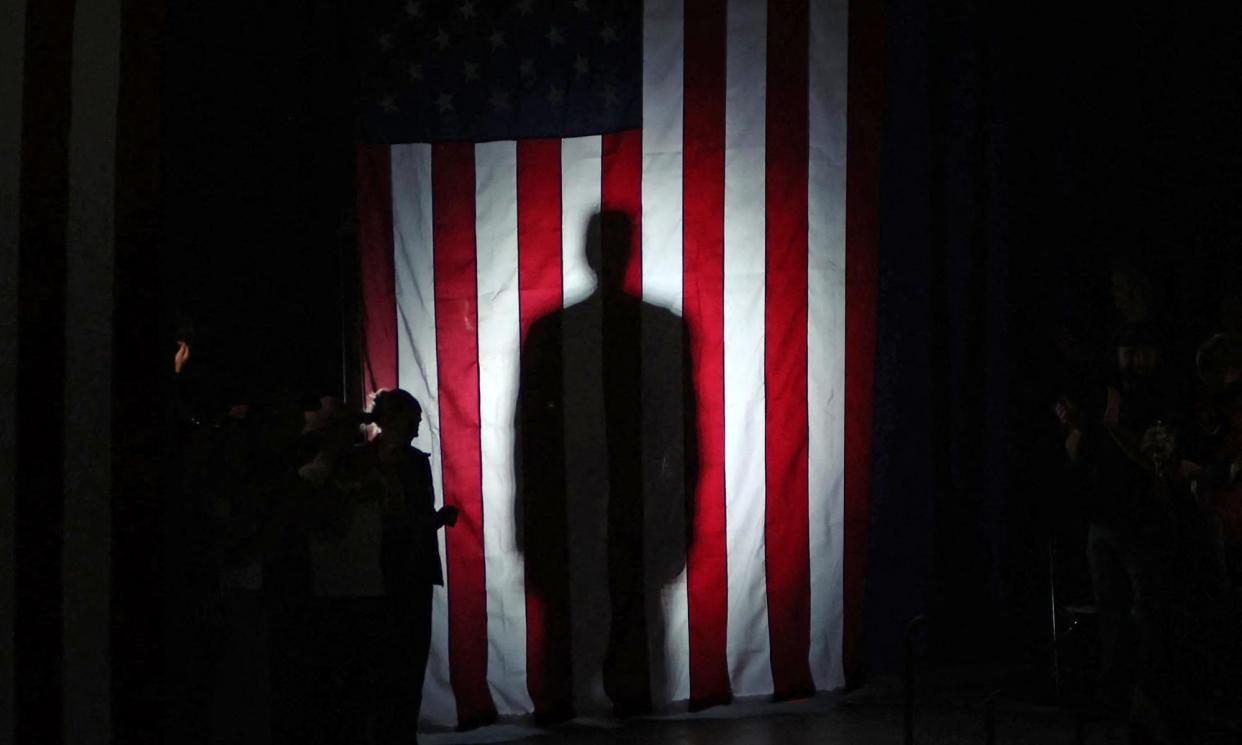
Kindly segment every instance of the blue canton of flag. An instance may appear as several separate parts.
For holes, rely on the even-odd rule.
[[[410,0],[378,4],[371,20],[371,38],[364,40],[364,56],[373,64],[366,80],[362,127],[364,140],[384,143],[487,140],[592,135],[641,126],[641,4],[632,0]]]

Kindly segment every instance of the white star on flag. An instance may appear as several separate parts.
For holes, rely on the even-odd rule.
[[[452,94],[443,91],[436,100],[436,104],[440,113],[445,113],[453,110]]]
[[[421,2],[418,0],[409,0],[404,7],[405,12],[408,17],[413,18],[417,17],[421,15]]]
[[[498,29],[493,31],[489,37],[489,41],[493,49],[497,49],[505,45],[504,32]]]
[[[467,81],[473,81],[478,79],[478,64],[471,62],[465,62],[463,66],[464,76]]]
[[[546,97],[550,104],[558,107],[564,98],[564,93],[558,86],[553,85],[550,89]]]
[[[614,87],[610,85],[603,87],[601,94],[603,98],[604,105],[607,110],[611,110],[617,106],[619,102],[619,97]]]
[[[495,110],[499,111],[504,110],[508,110],[510,106],[509,102],[510,94],[507,92],[498,90],[493,93],[489,100]]]
[[[462,15],[463,19],[470,19],[476,15],[475,4],[475,0],[464,0],[458,8],[458,12]]]
[[[441,28],[433,39],[437,45],[442,50],[447,49],[450,43],[450,40],[449,36],[445,30]]]
[[[559,44],[563,44],[565,40],[560,29],[554,25],[549,27],[546,37],[550,45],[555,46]]]
[[[589,61],[586,56],[578,55],[574,63],[574,67],[577,76],[585,76],[589,71]]]

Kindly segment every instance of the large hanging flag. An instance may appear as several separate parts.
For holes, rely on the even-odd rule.
[[[437,589],[423,716],[437,723],[470,726],[529,711],[548,718],[607,711],[638,711],[684,701],[697,708],[748,695],[799,696],[844,685],[844,655],[858,623],[870,421],[875,251],[873,154],[854,152],[875,142],[875,69],[852,69],[846,0],[717,0],[442,2],[410,0],[373,21],[371,84],[358,163],[365,381],[369,390],[401,386],[421,401],[427,422],[415,445],[431,453],[437,498],[462,510],[458,525],[441,536],[448,586]],[[855,38],[855,55],[875,47],[869,35]],[[847,113],[850,95],[865,104]]]

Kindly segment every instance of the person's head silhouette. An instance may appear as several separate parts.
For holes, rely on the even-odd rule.
[[[407,444],[417,436],[422,417],[422,408],[414,397],[406,391],[400,388],[378,392],[370,417],[380,429],[382,437],[392,440],[402,445]]]
[[[600,290],[606,294],[623,293],[625,281],[633,251],[633,221],[626,212],[613,209],[605,209],[592,215],[587,229],[586,254],[587,263],[598,278]]]

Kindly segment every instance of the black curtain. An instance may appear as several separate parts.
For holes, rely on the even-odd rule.
[[[265,2],[177,3],[169,4],[163,85],[165,218],[165,333],[168,338],[187,320],[195,327],[199,368],[231,403],[266,399],[289,390],[341,394],[343,387],[342,333],[349,337],[356,280],[352,245],[354,107],[351,30],[354,13],[338,0],[269,0]]]
[[[1216,325],[1220,300],[1242,287],[1234,256],[1241,242],[1242,60],[1237,10],[1131,7],[1122,15],[1062,0],[1013,10],[979,0],[891,0],[885,3],[885,112],[881,208],[881,274],[876,381],[877,405],[865,618],[867,654],[874,669],[892,668],[900,658],[903,626],[918,612],[933,616],[933,649],[945,661],[1030,650],[1046,635],[1046,541],[1069,510],[1057,478],[1059,446],[1050,407],[1068,367],[1057,334],[1069,330],[1087,347],[1098,343],[1107,309],[1103,267],[1114,252],[1141,257],[1156,269],[1188,347]],[[253,396],[274,389],[341,389],[340,334],[354,301],[348,213],[352,198],[352,82],[340,0],[272,0],[168,6],[164,30],[160,145],[163,150],[159,338],[153,340],[171,365],[171,336],[181,314],[194,317],[203,335],[202,353],[236,375],[230,395]]]
[[[1166,315],[1177,332],[1174,369],[1190,378],[1195,344],[1221,324],[1221,300],[1242,292],[1236,254],[1242,242],[1242,212],[1233,207],[1242,195],[1242,49],[1237,10],[1133,8],[1119,14],[1063,2],[1013,9],[975,0],[893,0],[887,4],[885,106],[876,429],[865,620],[869,661],[877,671],[896,668],[905,624],[917,613],[932,617],[930,651],[941,663],[975,661],[1000,655],[1029,659],[1047,637],[1047,543],[1076,513],[1063,483],[1058,430],[1050,409],[1067,378],[1080,373],[1065,347],[1097,350],[1104,341],[1108,310],[1106,267],[1115,256],[1126,256],[1148,269],[1161,287]]]

